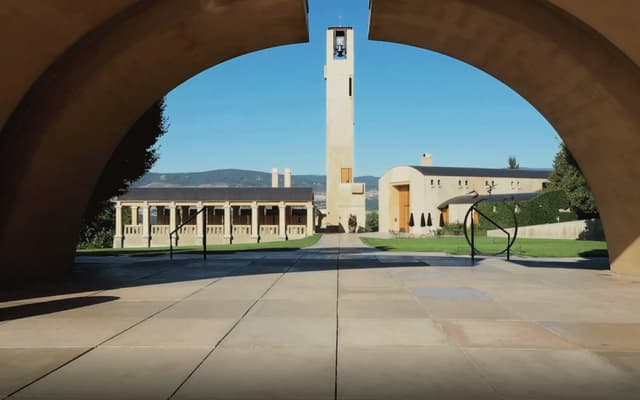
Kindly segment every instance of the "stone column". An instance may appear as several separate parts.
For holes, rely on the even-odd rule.
[[[254,202],[251,207],[251,218],[252,226],[251,230],[252,234],[251,236],[254,240],[258,241],[259,237],[258,214],[258,210],[259,210],[258,204]]]
[[[279,206],[279,237],[283,239],[287,239],[286,230],[286,206],[285,204],[281,202]]]
[[[314,234],[314,207],[312,203],[308,204],[307,205],[307,213],[306,217],[307,217],[306,235],[309,236]]]
[[[169,228],[170,232],[173,232],[177,227],[177,218],[176,207],[175,202],[172,202],[169,207],[170,212],[169,219]],[[173,246],[177,245],[177,236],[178,235],[174,234],[171,239],[173,242]]]
[[[146,247],[150,247],[150,209],[149,204],[145,202],[142,208],[142,213],[143,235],[143,243]]]
[[[131,211],[131,225],[138,225],[138,206],[132,206],[130,207]]]
[[[201,242],[204,234],[204,212],[200,212],[203,209],[203,205],[202,202],[198,202],[197,205],[197,212],[201,213],[197,214],[196,219],[196,233],[198,240],[199,238],[199,243]]]
[[[231,239],[231,207],[229,202],[225,202],[224,207],[224,239],[229,240]]]
[[[115,233],[114,237],[113,248],[123,248],[123,234],[122,211],[122,205],[118,202],[115,206]]]

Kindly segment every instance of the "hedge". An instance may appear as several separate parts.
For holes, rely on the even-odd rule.
[[[488,216],[500,225],[506,228],[514,226],[511,210],[518,209],[517,215],[518,225],[523,226],[543,224],[576,220],[576,216],[572,211],[562,212],[560,210],[568,210],[570,206],[569,200],[563,191],[549,191],[543,193],[528,201],[508,201],[492,202],[486,201],[479,204],[480,211]],[[496,227],[485,218],[480,216],[479,224],[480,228],[492,229]]]

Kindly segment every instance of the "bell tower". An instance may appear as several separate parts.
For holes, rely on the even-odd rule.
[[[354,159],[354,63],[355,59],[354,38],[354,30],[349,27],[334,27],[327,30],[327,48],[325,72],[327,105],[326,164],[327,225],[341,225],[345,231],[349,231],[349,218],[355,216],[358,227],[364,227],[365,221],[365,191],[364,184],[356,184],[353,180],[355,176]]]

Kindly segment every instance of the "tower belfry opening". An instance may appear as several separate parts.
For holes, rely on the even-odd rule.
[[[327,30],[327,63],[325,67],[325,74],[327,93],[327,134],[326,138],[327,152],[326,178],[327,202],[326,225],[340,226],[345,231],[353,231],[364,227],[366,214],[365,205],[365,184],[354,182],[355,171],[354,164],[354,100],[355,96],[354,79],[354,63],[355,59],[354,42],[354,30],[350,27],[332,27]]]

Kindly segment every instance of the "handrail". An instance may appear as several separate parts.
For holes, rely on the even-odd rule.
[[[173,261],[173,243],[172,236],[177,233],[180,229],[186,225],[194,219],[201,213],[207,210],[209,206],[204,206],[185,221],[181,223],[178,227],[169,233],[170,258]],[[207,225],[207,213],[205,213],[203,220],[203,228],[202,226],[203,232],[202,238],[203,250],[203,259],[206,260],[207,256],[206,240],[207,234],[206,235]]]
[[[513,210],[512,213],[514,220],[514,234],[512,239],[511,234],[496,222],[478,209],[477,205],[481,202],[487,199],[481,199],[472,204],[472,205],[467,212],[464,219],[464,230],[465,238],[470,246],[471,252],[471,262],[473,266],[475,263],[475,254],[483,254],[475,246],[475,226],[473,218],[473,213],[476,212],[487,220],[493,225],[507,235],[507,245],[505,249],[492,255],[496,256],[506,252],[507,260],[510,260],[511,249],[517,237],[518,229],[518,225],[517,216]],[[471,238],[470,240],[467,231],[467,224],[470,214],[472,218],[471,223]]]

